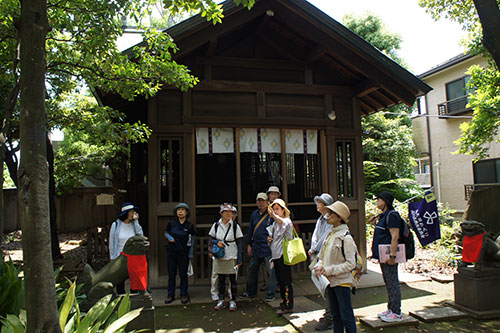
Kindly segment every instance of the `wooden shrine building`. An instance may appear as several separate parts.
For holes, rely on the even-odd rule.
[[[126,113],[130,119],[145,122],[154,131],[147,145],[135,145],[132,150],[132,182],[129,191],[130,200],[142,207],[141,222],[152,244],[149,258],[151,287],[166,286],[167,276],[164,230],[177,202],[187,202],[191,208],[191,220],[196,226],[198,235],[194,261],[195,283],[208,282],[210,267],[206,253],[208,229],[219,217],[219,204],[230,201],[238,207],[238,221],[246,232],[250,214],[255,208],[255,195],[273,185],[278,185],[307,243],[318,215],[313,202],[313,196],[326,192],[348,204],[352,212],[349,225],[362,255],[366,257],[363,165],[361,117],[399,103],[413,105],[416,97],[432,89],[348,29],[304,0],[257,0],[251,11],[237,6],[230,0],[224,3],[224,18],[222,24],[213,25],[200,16],[195,16],[167,30],[181,51],[174,55],[175,61],[187,65],[200,81],[194,88],[184,93],[173,87],[165,86],[155,97],[128,102],[113,95],[99,95],[102,103]]]

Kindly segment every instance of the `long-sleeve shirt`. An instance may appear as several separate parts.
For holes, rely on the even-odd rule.
[[[283,222],[280,224],[276,221],[274,222],[273,227],[272,237],[273,239],[270,246],[272,254],[272,259],[279,259],[283,254],[283,249],[282,244],[285,238],[289,239],[293,239],[293,226],[292,221],[288,218],[283,218]]]
[[[326,219],[323,215],[318,218],[311,240],[311,245],[310,249],[313,253],[313,255],[317,255],[320,251],[325,239],[332,228],[332,225],[328,224]]]
[[[118,257],[123,249],[126,240],[131,237],[137,235],[143,235],[143,230],[138,221],[136,220],[131,221],[129,224],[123,223],[119,218],[116,221],[112,223],[109,236],[109,245],[110,259],[112,260]],[[124,229],[125,230],[121,230],[123,225]]]
[[[189,258],[193,258],[194,243],[195,231],[194,227],[187,219],[184,223],[180,223],[179,218],[175,218],[170,220],[166,227],[165,232],[165,237],[169,240],[175,240],[175,243],[169,242],[166,247],[168,252],[172,253],[177,253],[188,254]]]
[[[246,239],[248,245],[252,246],[252,256],[255,256],[259,258],[265,258],[271,256],[271,250],[269,246],[268,239],[269,234],[266,228],[272,224],[273,220],[269,215],[266,209],[262,215],[258,208],[251,214],[249,227]],[[261,219],[263,219],[257,229],[254,229]]]

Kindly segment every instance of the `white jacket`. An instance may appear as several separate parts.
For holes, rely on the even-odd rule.
[[[333,287],[343,284],[352,284],[352,271],[356,266],[356,261],[355,257],[356,249],[356,245],[351,235],[346,233],[350,232],[346,224],[342,224],[333,228],[332,228],[325,240],[321,249],[318,262],[314,267],[324,267],[326,275],[330,282],[330,286]],[[344,240],[344,255],[342,252],[342,240]]]

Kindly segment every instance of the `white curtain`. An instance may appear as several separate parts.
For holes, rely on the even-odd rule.
[[[259,152],[272,153],[281,153],[281,148],[280,129],[269,129],[243,128],[239,130],[240,152],[250,152],[255,153]],[[197,154],[220,153],[234,153],[234,144],[233,129],[223,128],[211,128],[211,137],[208,128],[197,128],[196,132]],[[285,130],[285,135],[286,153],[299,154],[317,154],[317,130],[306,130],[304,135],[304,130]],[[210,147],[210,139],[211,141],[211,150]]]

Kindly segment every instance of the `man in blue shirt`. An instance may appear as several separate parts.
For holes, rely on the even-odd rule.
[[[268,198],[266,194],[262,192],[257,194],[256,202],[258,209],[252,212],[247,236],[247,252],[250,258],[248,270],[248,277],[246,285],[246,291],[239,297],[246,298],[256,297],[258,289],[258,276],[260,264],[264,263],[267,274],[267,282],[266,289],[267,295],[265,300],[270,302],[275,300],[276,288],[276,279],[274,269],[270,268],[271,251],[268,242],[268,232],[267,228],[272,224],[272,219],[269,215],[267,210],[268,204]]]

